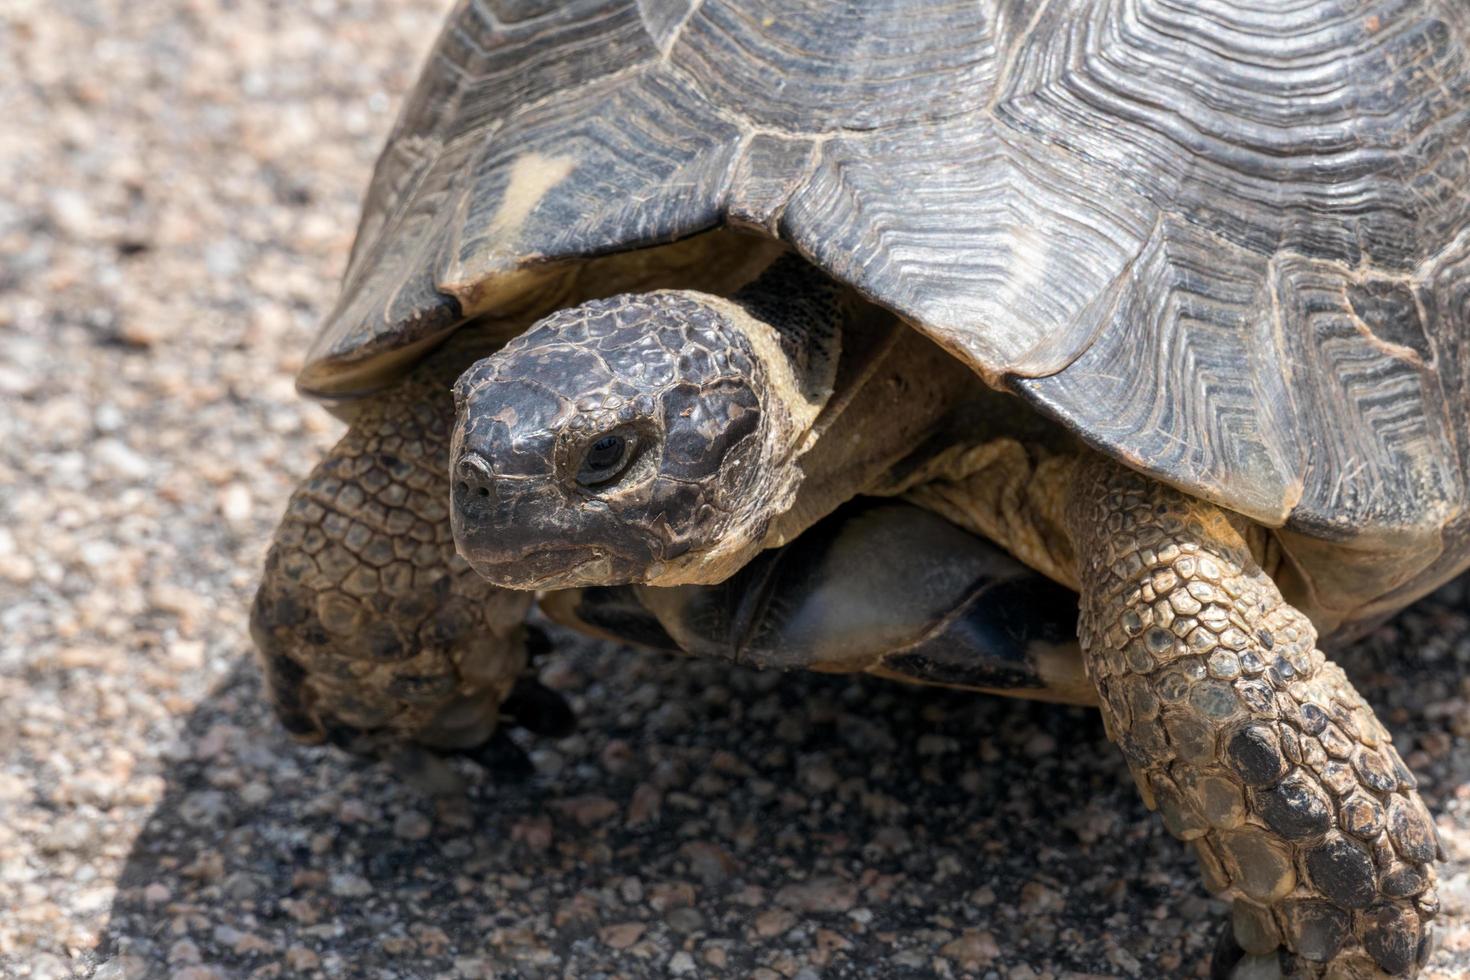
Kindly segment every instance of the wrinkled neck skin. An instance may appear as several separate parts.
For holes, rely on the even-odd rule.
[[[717,583],[726,580],[761,550],[785,544],[846,501],[870,487],[920,443],[982,382],[954,357],[887,312],[862,301],[850,291],[801,269],[786,273],[780,261],[757,282],[729,300],[714,301],[746,337],[765,374],[767,431],[761,463],[773,477],[770,490],[744,502],[744,510],[729,521],[730,532],[701,554],[687,554],[653,569],[644,584],[658,586]]]
[[[846,342],[862,342],[861,305],[849,292],[789,256],[778,260],[753,283],[730,298],[701,295],[699,300],[718,311],[744,339],[759,368],[763,423],[756,469],[770,475],[758,492],[744,494],[723,520],[726,530],[712,546],[651,567],[645,585],[706,584],[725,580],[768,544],[771,526],[792,507],[807,476],[799,463],[820,433],[818,424],[834,400]]]

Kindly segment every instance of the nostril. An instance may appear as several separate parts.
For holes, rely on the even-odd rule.
[[[479,513],[490,501],[493,496],[492,485],[495,476],[483,458],[473,453],[467,453],[456,463],[456,495],[466,513]]]

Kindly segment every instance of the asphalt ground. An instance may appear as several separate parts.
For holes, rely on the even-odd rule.
[[[290,378],[335,290],[372,160],[444,12],[440,1],[0,0],[0,727],[0,975],[20,977],[827,977],[1195,977],[1225,909],[1201,890],[1190,860],[1142,807],[1096,716],[1084,711],[909,688],[871,679],[763,673],[598,645],[559,633],[544,679],[568,695],[583,720],[577,736],[526,743],[538,771],[524,781],[462,767],[463,792],[436,802],[378,763],[290,743],[264,709],[244,619],[264,549],[290,489],[341,431],[338,422],[294,395]],[[1395,733],[1396,745],[1419,774],[1450,856],[1442,870],[1442,943],[1429,977],[1461,977],[1470,965],[1470,619],[1463,579],[1418,604],[1339,657]]]

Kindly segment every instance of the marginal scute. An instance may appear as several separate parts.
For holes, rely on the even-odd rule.
[[[631,2],[609,4],[606,0],[576,0],[498,16],[487,3],[458,3],[379,160],[367,196],[339,304],[325,322],[308,359],[354,361],[362,355],[381,355],[452,328],[462,313],[452,298],[436,291],[436,262],[454,233],[449,226],[464,200],[479,190],[466,184],[475,148],[485,142],[473,136],[498,127],[519,108],[554,96],[560,90],[586,83],[606,73],[609,65],[624,66],[652,56],[654,49]],[[542,44],[578,55],[527,62],[525,45]]]
[[[804,173],[811,167],[816,147],[811,139],[758,133],[743,147],[724,207],[729,221],[734,225],[762,230],[775,235],[779,230],[779,222],[792,196],[801,185]]]
[[[739,141],[739,130],[691,91],[686,81],[652,68],[644,73],[610,80],[601,87],[515,115],[468,168],[474,191],[461,203],[463,227],[455,228],[435,272],[439,288],[458,297],[467,312],[479,312],[480,295],[493,295],[493,278],[515,271],[526,252],[537,251],[541,262],[571,260],[670,241],[719,224],[720,176],[732,167]],[[515,163],[533,154],[572,166],[565,178],[550,185],[536,185],[537,198],[531,206],[515,209],[523,217],[509,226],[500,216],[513,199]],[[632,118],[667,142],[651,143],[633,129],[608,129],[607,118]],[[676,197],[667,190],[672,185],[687,189]]]
[[[1123,190],[1106,196],[1057,193],[1057,188],[1073,187],[1087,176],[1043,145],[1007,141],[983,115],[863,136],[840,136],[825,145],[809,182],[793,197],[782,228],[806,255],[913,321],[997,383],[1004,372],[1025,365],[1029,373],[1056,369],[1085,344],[1148,233],[1152,216],[1146,203]],[[943,181],[925,178],[940,171]]]
[[[1438,533],[1465,493],[1461,474],[1448,447],[1452,442],[1445,417],[1437,407],[1443,396],[1430,368],[1384,348],[1362,332],[1349,304],[1350,281],[1340,268],[1326,261],[1289,257],[1274,264],[1272,286],[1277,306],[1297,328],[1287,334],[1283,359],[1294,365],[1292,397],[1303,415],[1328,414],[1334,419],[1302,467],[1302,508],[1310,532],[1330,539],[1353,536],[1372,526],[1398,537],[1391,570],[1350,566],[1342,570],[1345,584],[1357,586],[1363,577],[1407,577],[1438,555]],[[1343,481],[1338,475],[1355,461],[1362,469],[1359,480]],[[1318,578],[1321,586],[1338,584],[1330,578]],[[1332,570],[1314,570],[1314,578]]]

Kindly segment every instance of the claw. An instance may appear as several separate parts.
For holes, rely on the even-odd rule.
[[[533,677],[522,677],[515,685],[500,710],[505,722],[525,729],[535,734],[557,738],[567,737],[576,730],[576,718],[573,710],[561,694],[547,687]]]
[[[1210,980],[1284,980],[1297,975],[1284,964],[1283,950],[1264,955],[1248,954],[1237,940],[1232,922],[1227,919],[1220,930],[1210,964]]]
[[[1286,980],[1289,975],[1284,969],[1279,955],[1248,955],[1241,960],[1230,975],[1228,980]]]
[[[550,654],[553,648],[550,638],[542,628],[533,624],[525,624],[524,644],[528,662],[533,664],[540,659]]]
[[[526,779],[535,774],[535,767],[525,750],[511,739],[504,729],[499,729],[486,741],[473,750],[467,750],[463,753],[492,774],[515,782]]]
[[[1231,980],[1233,970],[1246,954],[1237,941],[1231,921],[1226,919],[1219,932],[1210,965],[1210,980]]]
[[[409,743],[397,743],[384,749],[383,756],[400,780],[429,798],[454,798],[463,796],[466,788],[464,781],[444,757],[432,750]]]

